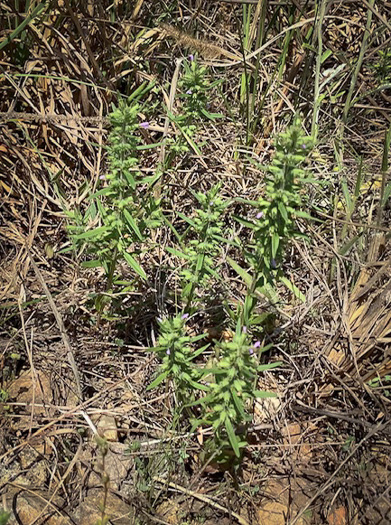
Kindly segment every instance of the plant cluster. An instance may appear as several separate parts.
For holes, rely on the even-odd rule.
[[[256,274],[260,280],[260,285],[273,281],[273,272],[279,268],[288,242],[295,237],[303,236],[297,229],[295,223],[297,218],[310,218],[308,214],[302,210],[303,202],[301,193],[304,184],[313,180],[307,178],[302,166],[311,146],[312,139],[304,134],[301,128],[300,122],[296,120],[285,132],[280,133],[277,139],[275,155],[270,165],[265,168],[265,192],[254,205],[256,212],[256,220],[245,222],[253,231],[253,242],[245,252]]]
[[[377,79],[382,83],[387,83],[391,81],[391,47],[387,47],[386,49],[378,51],[378,59],[373,65]]]
[[[206,193],[198,192],[194,195],[197,201],[198,205],[193,218],[182,216],[189,225],[192,236],[184,249],[184,256],[186,260],[186,265],[181,273],[183,280],[182,296],[187,302],[187,307],[191,310],[195,308],[200,298],[195,298],[195,293],[197,289],[201,292],[208,289],[213,278],[217,281],[221,279],[216,271],[218,255],[221,253],[221,246],[226,240],[223,231],[224,224],[222,219],[224,211],[229,205],[229,201],[225,201],[218,195],[222,184],[216,184]]]
[[[160,201],[154,198],[151,189],[158,176],[143,176],[139,169],[138,148],[140,142],[138,118],[139,107],[137,103],[128,103],[121,101],[119,106],[109,115],[112,128],[109,136],[108,155],[109,169],[107,175],[101,177],[104,187],[89,197],[92,202],[84,218],[78,210],[71,212],[70,216],[75,222],[70,227],[73,241],[77,246],[82,246],[97,258],[89,261],[84,266],[100,266],[104,268],[108,279],[108,290],[112,286],[115,271],[119,260],[123,259],[141,278],[146,279],[146,273],[137,260],[143,243],[148,237],[148,233],[160,225]],[[87,222],[99,225],[95,228],[88,228]]]
[[[178,83],[182,103],[180,113],[176,116],[171,115],[172,120],[180,131],[180,135],[175,139],[169,139],[168,144],[171,150],[175,154],[186,153],[190,151],[190,144],[196,152],[198,148],[192,140],[196,133],[200,122],[205,119],[214,120],[221,115],[211,113],[207,110],[208,102],[208,92],[213,88],[215,84],[209,82],[207,69],[199,65],[198,61],[194,55],[190,55],[187,61],[184,61],[184,73]]]
[[[163,380],[171,380],[175,385],[175,390],[180,398],[181,402],[188,399],[188,397],[194,389],[204,391],[208,389],[198,381],[202,378],[202,372],[193,363],[197,356],[203,353],[206,347],[202,347],[194,352],[194,344],[199,340],[203,338],[203,335],[190,337],[186,332],[185,324],[188,314],[184,314],[169,318],[159,320],[159,329],[160,335],[157,342],[157,345],[154,349],[157,353],[161,361],[160,372],[158,376],[148,388],[151,389],[159,385]]]
[[[237,457],[240,457],[240,448],[246,445],[246,424],[250,422],[252,418],[250,412],[254,400],[258,397],[275,397],[275,394],[257,390],[257,379],[259,371],[272,368],[277,365],[259,365],[259,354],[266,349],[262,347],[260,340],[250,344],[246,326],[242,328],[239,322],[232,341],[216,342],[216,354],[218,358],[216,367],[213,371],[214,379],[210,384],[210,392],[207,403],[204,399],[205,411],[202,423],[213,426],[214,438],[218,450],[222,451],[221,459],[226,459],[225,452],[231,447]]]
[[[166,250],[183,259],[184,265],[177,273],[181,280],[180,303],[175,306],[183,313],[158,319],[159,335],[155,350],[161,362],[157,377],[148,388],[152,389],[164,382],[173,384],[177,401],[175,418],[176,422],[184,411],[195,419],[195,425],[211,425],[213,429],[212,450],[221,459],[229,457],[231,450],[238,459],[246,442],[247,426],[251,418],[252,404],[257,397],[267,397],[276,395],[256,390],[258,373],[276,365],[259,365],[259,358],[263,349],[259,340],[253,344],[246,327],[254,326],[255,292],[257,287],[273,283],[275,271],[280,266],[288,240],[298,235],[295,225],[296,217],[309,217],[302,210],[301,189],[306,180],[302,165],[312,141],[303,134],[299,121],[295,123],[278,137],[274,159],[266,171],[264,195],[255,202],[244,201],[254,207],[255,220],[240,220],[252,230],[252,241],[242,248],[253,270],[253,274],[244,305],[231,315],[237,330],[231,341],[203,345],[199,343],[205,334],[190,336],[186,325],[188,318],[205,310],[205,299],[215,283],[221,281],[218,270],[222,247],[236,244],[228,240],[224,227],[224,213],[231,203],[220,196],[221,184],[214,185],[209,191],[193,193],[197,206],[192,217],[177,214],[187,225],[187,231],[180,237],[174,226],[170,225],[179,242],[179,248],[167,246]],[[137,274],[145,280],[146,276],[137,259],[149,232],[160,225],[161,202],[153,196],[151,189],[158,177],[144,177],[139,168],[138,149],[140,145],[138,117],[139,105],[133,102],[129,104],[121,103],[110,115],[112,130],[109,137],[108,156],[109,170],[104,179],[104,187],[91,196],[91,205],[84,217],[78,211],[73,215],[80,223],[74,225],[73,237],[74,243],[80,243],[97,258],[87,262],[89,266],[100,265],[105,269],[110,290],[118,261],[123,258]],[[185,74],[178,84],[185,91],[182,115],[175,118],[187,142],[191,137],[195,123],[206,113],[207,92],[210,87],[205,68],[200,67],[193,58],[185,66]],[[85,227],[86,217],[98,227],[79,232]],[[205,351],[211,347],[212,356],[207,365]],[[192,412],[197,405],[197,413]]]

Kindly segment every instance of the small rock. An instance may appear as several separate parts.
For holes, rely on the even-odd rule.
[[[291,423],[282,430],[283,440],[285,445],[288,445],[285,450],[289,450],[289,446],[291,446],[291,450],[292,458],[296,461],[303,461],[307,462],[312,456],[311,448],[309,444],[303,442],[303,432],[302,428],[299,423]]]
[[[110,443],[108,451],[105,457],[105,471],[109,477],[109,485],[111,489],[118,490],[123,482],[127,480],[129,470],[134,466],[134,459],[125,453],[128,449],[128,445],[120,443]],[[91,451],[85,450],[82,455],[83,463],[89,467],[93,464],[93,471],[89,473],[88,481],[88,485],[91,489],[101,485],[101,477],[100,466],[102,463],[102,459],[99,453],[95,456]]]
[[[12,412],[10,413],[11,427],[14,431],[25,430],[31,428],[31,416],[36,416],[49,415],[49,409],[45,405],[52,402],[52,391],[49,377],[42,372],[38,371],[33,375],[30,371],[23,374],[6,386],[10,402],[15,402],[20,405],[11,408],[19,417],[12,417]]]
[[[16,525],[21,523],[28,524],[32,523],[50,525],[71,525],[73,522],[58,509],[62,508],[64,503],[60,498],[55,497],[51,505],[46,503],[50,500],[51,495],[44,491],[22,491],[19,489],[14,489],[6,495],[7,503],[7,508],[12,509],[11,518],[7,525]]]
[[[297,479],[292,483],[285,479],[280,481],[274,480],[268,483],[265,490],[265,495],[269,498],[261,502],[257,517],[257,525],[286,525],[288,518],[291,520],[299,513],[308,500],[308,496],[306,496],[306,490],[305,481]],[[296,521],[296,525],[309,525],[311,522],[309,515],[311,513],[306,513]]]
[[[83,502],[80,505],[73,514],[74,524],[75,522],[79,525],[91,525],[97,522],[97,520],[101,518],[102,514],[100,509],[103,499],[103,488],[89,491]],[[130,521],[130,507],[126,504],[117,496],[109,492],[107,496],[106,507],[105,513],[109,518],[111,522],[117,525],[129,525]]]
[[[180,507],[177,501],[171,500],[167,500],[157,507],[157,512],[158,516],[162,518],[165,522],[171,525],[179,525],[181,522],[180,511]]]
[[[118,435],[116,421],[114,417],[109,415],[100,415],[92,419],[96,424],[97,429],[100,436],[106,438],[108,442],[118,442]]]
[[[347,511],[345,507],[343,506],[339,506],[331,511],[327,517],[327,521],[328,525],[345,525],[348,523],[347,520]]]

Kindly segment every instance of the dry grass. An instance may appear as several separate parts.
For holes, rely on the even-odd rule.
[[[268,32],[261,46],[255,108],[259,113],[247,144],[245,110],[239,103],[240,77],[245,70],[253,74],[257,67],[256,38],[244,53],[240,43],[241,2],[178,2],[146,0],[129,3],[74,3],[67,0],[47,9],[6,47],[0,63],[0,258],[0,359],[4,397],[0,414],[0,490],[8,506],[16,494],[39,494],[45,505],[40,505],[35,523],[43,523],[48,511],[69,521],[74,512],[86,504],[88,491],[100,484],[93,433],[102,432],[98,416],[106,416],[116,430],[121,479],[112,481],[110,496],[120,498],[133,513],[132,523],[196,523],[197,516],[211,524],[225,519],[245,523],[260,523],[258,510],[276,494],[280,504],[289,492],[286,523],[332,523],[328,517],[337,505],[345,507],[349,524],[389,523],[391,513],[387,499],[390,486],[390,398],[386,376],[391,374],[389,209],[385,208],[382,225],[375,227],[379,190],[374,181],[380,171],[383,139],[391,120],[390,89],[374,91],[377,81],[371,67],[378,50],[389,46],[389,4],[375,6],[370,46],[354,92],[360,98],[351,110],[341,145],[337,139],[345,99],[335,96],[347,88],[363,35],[368,2],[330,2],[326,16],[323,43],[333,52],[323,64],[322,83],[334,70],[339,72],[324,88],[325,100],[320,109],[319,144],[310,161],[318,179],[328,184],[308,190],[314,223],[302,226],[311,242],[292,245],[286,259],[285,273],[307,297],[303,305],[287,290],[280,288],[281,303],[272,308],[265,299],[262,310],[271,312],[267,338],[274,346],[267,358],[285,362],[280,372],[261,377],[262,385],[279,393],[279,406],[257,406],[248,449],[240,473],[220,472],[215,465],[202,464],[204,434],[176,434],[170,430],[174,393],[168,389],[150,393],[145,390],[158,365],[146,348],[155,344],[157,314],[172,307],[177,260],[163,249],[174,242],[172,233],[164,227],[155,240],[160,246],[143,261],[149,277],[148,287],[136,282],[133,291],[121,298],[122,309],[117,318],[96,327],[90,297],[103,288],[100,271],[83,269],[73,253],[59,253],[69,245],[64,210],[83,206],[104,170],[109,107],[121,96],[127,96],[144,81],[154,81],[158,89],[144,101],[144,110],[156,103],[150,128],[143,131],[143,140],[150,145],[177,132],[172,125],[164,126],[177,60],[196,50],[214,78],[222,80],[211,101],[211,110],[225,114],[225,118],[202,127],[197,141],[205,141],[202,158],[194,154],[178,161],[172,172],[164,174],[162,187],[167,213],[192,213],[194,202],[190,190],[205,191],[220,180],[224,197],[257,198],[264,174],[247,160],[250,154],[266,164],[273,153],[273,138],[297,109],[310,127],[313,90],[313,53],[305,40],[316,16],[315,5],[307,4],[302,15],[293,6],[269,2],[266,14]],[[345,177],[350,189],[354,187],[358,154],[364,158],[367,187],[360,193],[355,212],[348,220],[347,239],[341,239],[341,229],[346,220],[340,183]],[[233,305],[242,300],[246,288],[227,263],[225,257],[239,255],[228,247],[221,261],[224,284],[220,292]],[[13,6],[2,3],[2,39],[24,20]],[[192,327],[193,331],[216,330],[218,335],[232,328],[201,314]],[[161,149],[143,151],[142,168],[147,174],[154,171]],[[289,27],[291,36],[281,76],[275,73]],[[167,498],[177,510],[175,517],[167,516],[162,505]],[[360,239],[341,255],[342,244],[360,233]],[[179,107],[179,99],[172,97],[173,112]],[[280,484],[271,496],[270,482]],[[130,443],[140,443],[126,455]],[[230,212],[242,212],[239,203]],[[367,382],[378,379],[374,389]]]

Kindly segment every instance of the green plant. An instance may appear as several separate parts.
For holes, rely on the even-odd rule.
[[[186,303],[186,309],[190,311],[194,310],[200,298],[201,293],[210,287],[211,279],[220,279],[216,271],[218,255],[221,251],[221,243],[226,241],[223,231],[223,223],[222,216],[224,211],[230,203],[222,199],[219,195],[221,184],[217,184],[206,193],[198,192],[194,194],[199,206],[196,210],[194,218],[189,218],[181,214],[182,218],[189,224],[191,237],[183,251],[186,262],[185,267],[182,271],[183,285],[182,296]],[[195,297],[197,290],[200,295]]]
[[[143,176],[138,167],[138,147],[141,139],[138,134],[139,126],[137,119],[139,108],[137,103],[126,103],[121,100],[119,106],[109,115],[112,128],[109,138],[108,155],[109,170],[106,176],[101,176],[105,186],[91,196],[92,203],[84,216],[77,210],[68,213],[73,222],[70,227],[72,239],[76,246],[81,246],[97,258],[88,261],[83,265],[89,267],[100,266],[104,268],[107,276],[107,289],[111,290],[117,265],[120,259],[124,259],[140,278],[146,279],[146,273],[136,259],[149,232],[160,224],[160,200],[153,197],[151,187],[160,175]],[[81,229],[88,230],[80,233]]]
[[[222,115],[210,113],[207,109],[208,103],[208,92],[217,84],[209,82],[207,74],[207,68],[199,65],[198,61],[194,55],[189,55],[188,60],[184,62],[184,73],[178,83],[182,104],[178,115],[170,115],[171,119],[180,131],[180,135],[167,141],[167,144],[174,155],[189,152],[191,147],[196,153],[200,154],[200,150],[193,140],[199,125],[204,119],[213,120],[220,117]],[[172,158],[172,155],[168,157]]]
[[[386,83],[391,81],[391,47],[387,47],[386,49],[378,51],[378,59],[372,66],[375,72],[377,79],[382,83]]]
[[[0,525],[7,525],[8,522],[11,515],[12,514],[8,512],[1,509],[0,510]]]
[[[259,278],[263,281],[273,281],[274,272],[279,268],[288,242],[295,237],[304,237],[296,228],[295,220],[299,218],[310,218],[308,214],[302,210],[303,203],[302,192],[304,184],[313,180],[308,178],[301,166],[308,154],[312,139],[303,133],[300,122],[296,120],[292,126],[278,136],[276,144],[276,152],[271,164],[265,170],[265,193],[254,205],[256,212],[256,220],[250,222],[249,226],[253,231],[253,243],[251,247],[251,251],[247,251],[247,256]]]
[[[230,457],[230,451],[233,450],[236,457],[240,458],[241,450],[247,443],[246,439],[247,425],[252,419],[250,411],[253,401],[257,398],[276,397],[276,394],[257,390],[257,382],[258,372],[273,368],[280,363],[276,363],[269,365],[259,365],[259,354],[266,349],[261,347],[260,340],[251,345],[247,330],[238,323],[232,342],[216,342],[216,349],[217,361],[216,366],[208,371],[214,376],[214,380],[209,384],[210,393],[200,401],[203,408],[203,417],[195,423],[211,425],[214,431],[213,446],[218,452],[218,460],[225,461]]]
[[[300,297],[300,292],[284,277],[281,271],[281,264],[288,242],[296,237],[306,237],[296,229],[296,218],[303,218],[310,219],[309,215],[303,211],[303,184],[316,181],[307,177],[302,165],[312,145],[312,138],[305,135],[303,131],[299,120],[295,119],[292,125],[277,137],[276,146],[276,152],[270,165],[266,167],[259,166],[266,172],[264,194],[256,201],[242,201],[250,205],[255,211],[255,219],[236,219],[253,231],[252,240],[243,247],[243,253],[252,269],[252,276],[230,259],[229,260],[234,269],[243,277],[248,286],[248,291],[243,311],[243,324],[250,325],[252,313],[257,301],[255,294],[257,290],[266,290],[272,286],[276,279],[280,279]],[[273,290],[268,294],[273,298]]]
[[[188,313],[170,318],[159,320],[159,329],[160,335],[156,345],[158,346],[152,349],[157,353],[161,361],[159,373],[155,380],[149,385],[148,390],[157,386],[165,380],[174,382],[175,390],[179,398],[180,408],[183,406],[183,401],[188,400],[194,390],[208,390],[208,388],[198,382],[202,376],[202,370],[194,366],[193,361],[198,356],[205,350],[205,346],[195,351],[194,344],[205,336],[203,335],[192,337],[186,334],[185,322],[188,317]]]

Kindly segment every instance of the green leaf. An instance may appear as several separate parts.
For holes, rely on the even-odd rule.
[[[288,223],[289,221],[286,208],[284,204],[281,202],[279,202],[278,205],[278,210],[279,210],[281,215],[285,221],[286,222]]]
[[[253,222],[247,219],[244,219],[240,217],[236,216],[232,217],[238,222],[244,226],[249,228],[254,229],[256,226],[257,225]]]
[[[124,215],[126,220],[131,228],[134,232],[140,241],[143,241],[143,237],[134,219],[131,215],[128,210],[125,209],[124,211]]]
[[[208,404],[214,398],[215,394],[213,393],[200,398],[185,405],[185,407],[189,407],[194,406],[201,404]]]
[[[6,46],[20,34],[30,23],[35,18],[40,15],[43,10],[49,5],[47,2],[40,2],[35,8],[23,21],[19,26],[0,43],[0,50]]]
[[[274,233],[272,237],[272,257],[275,258],[277,253],[280,241],[280,238],[278,234]]]
[[[252,278],[251,275],[232,259],[231,257],[227,256],[227,260],[228,262],[231,266],[238,274],[241,277],[248,287],[250,287],[252,282]]]
[[[189,379],[188,382],[190,385],[199,390],[206,391],[204,392],[209,392],[209,388],[206,386],[199,383],[191,379]]]
[[[182,252],[174,248],[170,247],[166,247],[165,250],[172,254],[177,256],[181,258],[188,259],[189,257],[189,256]]]
[[[347,211],[350,215],[353,213],[354,209],[354,203],[351,197],[347,184],[346,180],[343,180],[342,185],[342,189],[346,203]]]
[[[238,438],[235,433],[231,422],[228,417],[225,421],[225,425],[227,432],[229,440],[234,451],[236,456],[240,458],[239,442]]]
[[[162,373],[147,387],[146,391],[148,391],[156,387],[166,379],[169,374],[169,371],[166,371]]]
[[[223,116],[225,115],[218,113],[209,113],[206,109],[202,108],[201,111],[202,114],[207,118],[211,120],[214,120],[225,117]]]
[[[257,371],[260,372],[266,371],[281,366],[282,362],[275,362],[275,363],[260,365],[257,367]]]
[[[90,200],[92,200],[96,198],[96,197],[108,195],[108,194],[113,193],[112,187],[108,186],[92,194],[87,198]]]
[[[230,389],[232,398],[237,409],[240,414],[244,420],[248,419],[248,415],[246,414],[244,410],[242,401],[241,400],[238,396],[234,388],[232,388]]]
[[[255,390],[253,393],[255,397],[260,398],[274,398],[278,397],[276,393],[263,391]]]
[[[321,63],[323,64],[327,59],[331,54],[332,56],[332,51],[329,49],[327,49],[322,53],[321,58]]]
[[[147,276],[145,272],[142,268],[130,254],[126,252],[122,252],[125,259],[129,265],[142,279],[146,280]]]
[[[89,230],[80,234],[73,236],[73,238],[77,240],[90,239],[94,237],[98,236],[102,233],[104,233],[108,232],[108,228],[106,226],[102,226],[94,229],[93,230]]]
[[[0,525],[5,525],[7,524],[9,519],[11,515],[12,514],[8,512],[3,510],[4,509],[0,509]]]
[[[293,283],[287,278],[283,276],[279,278],[281,279],[280,280],[301,302],[305,303],[306,302],[306,298],[304,294],[298,289],[296,285]]]
[[[130,171],[126,170],[125,170],[124,174],[126,179],[128,183],[131,187],[133,189],[135,189],[136,185],[136,184],[135,180]]]
[[[192,353],[191,357],[187,360],[189,361],[191,361],[193,360],[204,352],[210,345],[209,342],[208,344],[200,348],[196,351]],[[203,335],[204,337],[204,334],[200,334]]]
[[[192,220],[182,213],[181,212],[177,212],[177,215],[194,228],[196,228],[196,225]]]
[[[93,268],[102,267],[102,265],[101,261],[97,260],[88,260],[90,261],[86,261],[82,262],[81,266],[84,268]]]
[[[203,254],[199,254],[197,258],[196,267],[196,272],[200,272],[203,266],[205,255]]]

